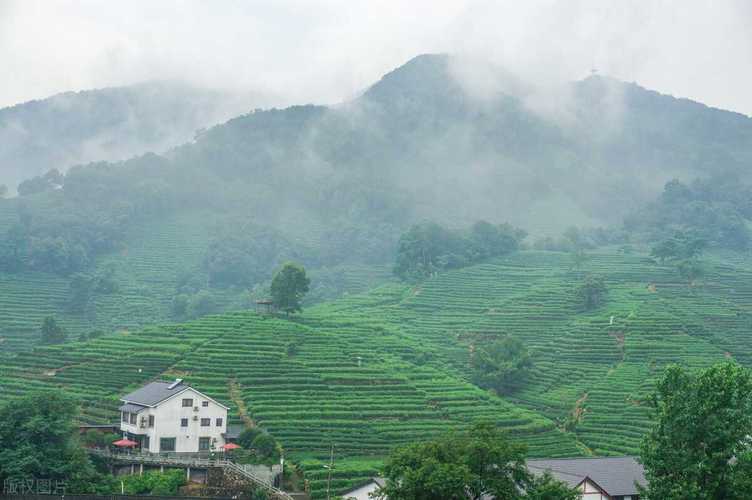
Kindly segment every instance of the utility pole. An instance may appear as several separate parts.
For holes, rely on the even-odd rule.
[[[332,442],[330,452],[330,461],[328,465],[324,465],[324,468],[328,469],[327,489],[326,496],[327,500],[331,500],[330,489],[331,482],[332,476],[332,471],[334,467],[333,456],[334,458],[334,445]]]

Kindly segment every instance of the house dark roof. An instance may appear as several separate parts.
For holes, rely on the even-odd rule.
[[[604,489],[607,494],[612,496],[635,495],[639,493],[635,484],[646,485],[643,466],[633,457],[621,457],[583,458],[559,459],[527,460],[527,467],[532,473],[542,474],[548,471],[556,478],[567,483],[571,486],[575,486],[579,484],[587,477]]]
[[[137,413],[147,408],[146,406],[135,404],[129,403],[127,403],[119,407],[120,412]]]
[[[150,383],[135,391],[122,397],[121,400],[131,403],[134,403],[145,406],[153,406],[166,399],[188,388],[182,381],[178,383],[174,382],[158,381]]]

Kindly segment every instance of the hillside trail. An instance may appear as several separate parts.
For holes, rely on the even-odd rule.
[[[250,416],[246,405],[241,396],[241,387],[236,378],[228,380],[228,390],[230,399],[237,407],[240,418],[243,422],[246,428],[251,428],[256,426],[256,424]]]

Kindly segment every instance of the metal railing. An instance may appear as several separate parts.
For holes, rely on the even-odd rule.
[[[99,456],[116,460],[135,462],[141,464],[167,466],[177,466],[201,468],[215,467],[234,472],[256,485],[261,487],[276,497],[282,500],[294,500],[289,494],[274,486],[268,478],[263,478],[243,466],[225,458],[218,458],[194,456],[187,454],[181,456],[175,453],[171,454],[160,454],[140,452],[113,452],[107,449],[91,448],[90,452]]]

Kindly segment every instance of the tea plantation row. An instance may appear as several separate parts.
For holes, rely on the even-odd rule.
[[[643,257],[610,253],[595,254],[578,269],[572,269],[568,255],[544,252],[523,252],[495,261],[439,275],[416,287],[394,283],[307,309],[301,318],[264,318],[250,312],[227,313],[184,324],[113,333],[88,342],[36,349],[10,359],[0,370],[0,398],[22,393],[36,387],[57,387],[82,397],[85,420],[106,421],[116,418],[117,396],[153,378],[181,377],[231,406],[231,420],[241,422],[238,402],[248,409],[248,417],[273,433],[302,468],[316,497],[323,497],[327,482],[324,465],[333,444],[337,463],[333,484],[338,491],[375,473],[380,459],[395,445],[426,438],[451,429],[461,429],[477,419],[491,419],[529,446],[531,456],[635,453],[649,421],[643,401],[664,366],[675,361],[696,368],[731,356],[748,365],[752,347],[748,336],[752,305],[752,272],[743,262],[708,258],[706,278],[692,286],[682,282],[673,268],[656,265]],[[531,353],[535,365],[525,388],[502,400],[470,383],[469,355],[473,348],[507,333],[522,339]],[[608,290],[606,304],[590,313],[581,312],[573,290],[588,272],[604,276]]]

